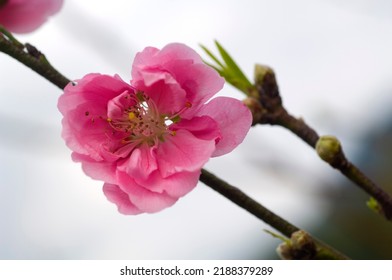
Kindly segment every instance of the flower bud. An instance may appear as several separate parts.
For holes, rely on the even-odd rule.
[[[270,67],[263,65],[256,64],[254,74],[255,86],[257,90],[257,94],[256,98],[261,100],[262,104],[264,102],[270,104],[269,107],[275,107],[277,108],[281,106],[281,100],[279,90],[274,71]]]
[[[300,260],[307,260],[315,258],[317,252],[316,245],[311,236],[306,232],[302,230],[294,232],[291,236],[290,240],[286,242],[279,245],[277,249],[277,253],[282,259],[289,260],[293,259]]]
[[[324,136],[320,137],[316,144],[316,150],[321,159],[333,165],[336,161],[342,154],[342,150],[341,145],[339,141],[336,137],[326,135],[328,136]]]
[[[276,250],[277,253],[280,258],[284,260],[291,260],[293,259],[292,255],[292,251],[291,244],[286,242],[284,243],[279,244]]]
[[[381,205],[379,203],[374,197],[370,197],[370,198],[367,202],[367,207],[376,213],[380,214],[384,214],[383,209]]]
[[[260,85],[262,84],[267,74],[269,75],[273,75],[274,77],[274,71],[269,66],[258,64],[256,64],[255,67],[254,74],[254,78],[255,84]]]

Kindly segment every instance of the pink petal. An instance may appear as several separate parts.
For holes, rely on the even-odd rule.
[[[65,140],[68,147],[80,154],[90,155],[94,159],[98,161],[105,159],[109,151],[114,153],[118,148],[119,142],[122,136],[120,132],[114,132],[112,128],[107,121],[107,105],[109,101],[124,92],[134,91],[132,87],[124,82],[118,77],[96,74],[90,74],[81,79],[76,81],[77,85],[68,84],[64,90],[64,94],[60,96],[58,103],[58,108],[64,117],[62,121],[63,127],[62,135]],[[120,153],[117,157],[121,157]]]
[[[118,178],[119,186],[124,193],[128,194],[130,202],[134,205],[139,209],[144,212],[151,213],[157,212],[174,204],[177,200],[177,198],[174,198],[165,193],[153,192],[139,185],[129,176],[123,172],[118,172]]]
[[[191,48],[184,44],[180,43],[170,43],[172,44],[168,44],[160,51],[158,60],[165,63],[176,59],[179,60],[191,60],[195,62],[193,63],[203,63],[203,62],[199,54]]]
[[[157,170],[156,149],[155,147],[150,147],[147,145],[143,145],[138,148],[135,148],[130,155],[128,159],[125,160],[118,166],[118,170],[122,171],[126,173],[135,179],[146,180],[153,171]]]
[[[158,78],[162,76],[159,72],[158,74],[157,81],[149,86],[145,86],[145,79],[139,80],[133,80],[132,85],[139,90],[144,91],[154,102],[159,112],[163,114],[171,115],[176,113],[185,107],[186,101],[186,93],[172,78],[172,77],[167,74],[163,75],[164,78],[159,80]],[[151,76],[156,74],[149,73],[149,79],[153,79]],[[143,73],[143,75],[147,73]]]
[[[80,79],[75,81],[75,86],[71,82],[65,87],[64,92],[60,97],[58,103],[58,108],[63,115],[69,111],[84,103],[89,103],[95,106],[100,105],[105,111],[106,109],[108,101],[114,98],[125,91],[131,92],[135,90],[128,84],[121,80],[119,76],[112,77],[108,75],[94,74],[89,74]]]
[[[189,131],[181,129],[177,131],[175,135],[166,137],[164,142],[159,145],[157,151],[157,159],[160,171],[163,177],[165,178],[177,172],[182,172],[186,171],[190,172],[194,172],[201,169],[204,164],[208,161],[215,148],[215,140],[203,140],[196,137]]]
[[[200,170],[193,172],[178,172],[174,174],[167,177],[163,178],[159,170],[155,170],[157,171],[152,172],[148,178],[144,180],[135,179],[136,183],[137,183],[154,192],[166,193],[170,196],[175,198],[179,198],[190,192],[197,185],[200,174]]]
[[[165,64],[165,70],[171,74],[186,92],[186,99],[193,105],[203,104],[223,88],[225,80],[220,76],[216,70],[203,63],[195,63],[194,61],[186,60],[173,60]]]
[[[132,85],[143,91],[155,101],[160,112],[167,114],[175,113],[184,108],[187,102],[192,103],[192,109],[185,113],[188,117],[192,115],[190,112],[195,110],[200,105],[207,101],[223,87],[224,81],[215,70],[203,63],[199,55],[193,50],[185,45],[176,43],[168,45],[161,50],[153,48],[147,48],[142,52],[137,54],[132,69]]]
[[[201,116],[206,115],[214,119],[218,123],[221,135],[221,140],[217,143],[216,148],[212,155],[213,157],[222,155],[230,152],[242,142],[250,128],[252,121],[252,116],[250,110],[239,100],[227,97],[218,97],[213,99],[207,104],[201,108],[197,115]]]
[[[121,118],[122,118],[123,115],[125,110],[130,107],[134,106],[137,102],[135,100],[130,98],[130,95],[134,96],[134,93],[127,90],[112,99],[108,101],[107,108],[107,116],[112,119]]]
[[[63,4],[63,0],[7,0],[6,4],[0,8],[0,24],[6,27],[9,31],[17,33],[27,33],[33,31],[42,25],[48,18],[50,16],[58,12]]]
[[[186,130],[192,133],[196,137],[200,139],[207,140],[215,140],[217,143],[221,137],[219,127],[215,120],[208,116],[202,116],[198,117],[194,117],[189,120],[185,119],[181,119],[181,121],[177,123],[171,124],[170,129],[175,131],[182,129]]]
[[[129,196],[116,185],[112,184],[105,183],[103,186],[103,191],[108,200],[113,203],[117,205],[118,209],[119,212],[126,215],[134,215],[142,213],[144,213],[134,205],[132,203],[129,199]]]
[[[105,111],[104,109],[97,107],[90,106],[89,104],[84,104],[65,115],[62,121],[63,128],[62,133],[63,138],[70,149],[78,153],[88,155],[97,160],[102,160],[103,158],[101,152],[103,145],[108,140],[107,133],[111,134],[112,129],[106,120],[102,118],[101,112]],[[89,115],[85,115],[87,111]]]
[[[155,65],[156,63],[154,60],[154,58],[159,51],[160,50],[154,47],[147,47],[143,49],[143,51],[137,53],[133,61],[131,73],[133,79],[139,79],[142,77],[138,76],[140,73],[139,71],[146,68],[147,67],[151,67],[151,65]]]
[[[82,168],[86,175],[90,176],[93,179],[97,180],[101,180],[107,183],[115,184],[117,181],[115,174],[116,174],[116,164],[112,162],[102,161],[94,161],[91,157],[73,152],[72,155],[72,159],[76,162],[82,162]]]
[[[201,58],[195,51],[184,44],[178,43],[173,43],[165,46],[162,50],[152,47],[146,47],[142,52],[138,52],[135,57],[132,67],[132,75],[133,79],[141,79],[139,70],[154,69],[160,68],[160,67],[168,62],[175,60],[190,60],[196,63],[203,63]]]

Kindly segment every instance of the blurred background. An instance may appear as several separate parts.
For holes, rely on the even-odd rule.
[[[120,0],[111,1],[95,0],[65,0],[62,10],[34,33],[17,36],[22,42],[29,42],[42,51],[56,68],[71,80],[92,72],[118,75],[129,82],[133,56],[147,46],[162,47],[171,42],[182,42],[202,53],[199,43],[213,49],[213,39],[219,40],[236,60],[248,76],[252,78],[254,63],[266,64],[275,69],[285,106],[294,116],[302,117],[321,134],[334,134],[341,140],[348,156],[391,193],[392,141],[392,2],[385,0],[305,0],[291,1],[241,0],[200,0],[196,1]],[[56,107],[60,90],[18,62],[0,52],[0,259],[239,259],[276,258],[275,248],[281,242],[262,231],[271,228],[202,184],[172,207],[157,214],[133,216],[120,216],[115,206],[107,201],[102,192],[102,182],[94,181],[83,174],[80,165],[72,162],[69,151],[61,137],[61,116]],[[206,168],[236,186],[273,211],[354,258],[373,259],[392,259],[392,225],[368,210],[365,205],[368,197],[317,157],[313,150],[292,134],[280,127],[259,126],[252,128],[243,144],[230,154],[210,160]],[[243,98],[235,89],[225,86],[220,95]]]

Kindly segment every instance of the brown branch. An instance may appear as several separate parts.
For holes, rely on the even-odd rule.
[[[34,47],[29,44],[21,44],[7,32],[4,31],[4,29],[0,28],[0,51],[6,53],[45,78],[58,87],[62,89],[69,83],[69,79],[68,79],[56,70],[47,60],[45,56]]]
[[[282,102],[274,72],[271,68],[264,66],[256,65],[255,74],[255,85],[258,94],[253,99],[260,103],[259,111],[252,112],[255,118],[254,123],[263,124],[278,125],[284,127],[292,132],[300,138],[310,146],[315,149],[319,142],[323,137],[320,138],[316,131],[307,124],[301,119],[290,115],[284,107]],[[392,221],[392,197],[369,178],[357,167],[346,158],[339,142],[339,153],[334,157],[333,162],[326,160],[318,153],[322,159],[329,163],[333,168],[337,169],[350,180],[371,196],[376,199],[380,207],[380,213],[384,215],[387,219]],[[256,105],[251,108],[257,108]]]
[[[203,169],[199,180],[250,213],[262,220],[289,238],[294,234],[303,231],[266,208],[256,201],[248,196],[239,189],[226,182],[204,169]],[[316,252],[315,256],[312,256],[312,259],[348,259],[345,255],[325,244],[313,237],[311,237],[316,245]]]
[[[240,190],[230,185],[207,171],[203,169],[200,180],[233,202],[267,223],[289,237],[299,229],[258,203]],[[55,69],[46,59],[44,55],[33,46],[29,44],[24,45],[20,43],[10,34],[5,34],[0,30],[0,50],[8,54],[60,88],[63,89],[70,81]],[[318,258],[347,259],[344,255],[328,246],[314,239],[318,247]]]

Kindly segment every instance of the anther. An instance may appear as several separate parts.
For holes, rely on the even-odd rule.
[[[134,112],[129,112],[128,116],[129,120],[131,120],[135,118],[136,116]]]

